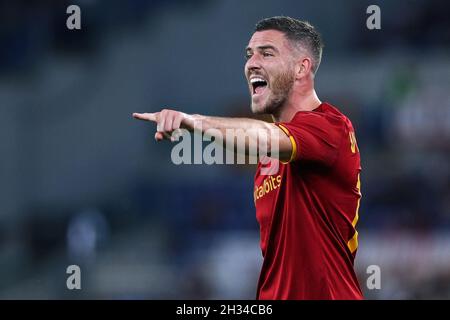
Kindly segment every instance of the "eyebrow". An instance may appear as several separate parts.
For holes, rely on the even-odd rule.
[[[259,52],[260,51],[268,49],[275,50],[273,51],[278,52],[277,48],[271,45],[262,45],[264,46],[259,46],[256,48]],[[250,47],[246,47],[245,51],[247,52],[253,49]]]

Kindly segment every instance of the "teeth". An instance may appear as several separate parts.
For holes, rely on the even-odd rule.
[[[254,78],[250,79],[250,81],[252,84],[256,82],[267,82],[263,79],[261,78]]]

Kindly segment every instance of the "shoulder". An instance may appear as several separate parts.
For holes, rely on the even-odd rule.
[[[297,112],[291,121],[292,124],[300,124],[308,126],[316,127],[332,127],[336,129],[343,129],[347,127],[347,124],[351,124],[349,119],[336,107],[327,102],[323,102],[319,107],[311,111],[301,111]]]

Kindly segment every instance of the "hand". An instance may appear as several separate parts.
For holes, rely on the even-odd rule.
[[[182,112],[177,111],[173,110],[164,109],[159,112],[151,113],[133,113],[133,117],[136,119],[148,121],[153,122],[157,124],[157,130],[155,134],[155,140],[160,141],[166,139],[171,141],[175,141],[176,137],[172,135],[173,131],[182,128],[188,128],[193,127],[192,123],[193,123],[192,117]]]

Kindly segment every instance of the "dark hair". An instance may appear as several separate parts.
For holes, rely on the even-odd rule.
[[[277,30],[283,33],[287,39],[297,45],[299,45],[309,51],[313,59],[312,72],[315,74],[320,64],[321,60],[323,46],[323,42],[319,33],[311,24],[305,21],[301,21],[290,17],[280,16],[273,17],[267,18],[258,22],[255,27],[255,31]]]

